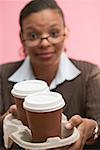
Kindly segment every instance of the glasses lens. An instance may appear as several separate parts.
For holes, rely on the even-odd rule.
[[[45,38],[46,40],[52,44],[56,44],[64,40],[65,35],[63,34],[64,35],[60,35],[56,37],[49,36]],[[30,47],[34,47],[38,46],[41,42],[41,41],[45,39],[43,38],[44,39],[40,38],[37,38],[39,39],[31,40],[24,40],[26,46]]]
[[[25,40],[25,42],[26,46],[31,47],[39,46],[37,45],[40,43],[40,39],[35,39],[37,40]]]
[[[64,35],[60,35],[57,37],[50,37],[52,36],[48,37],[48,41],[53,44],[56,44],[64,40]]]

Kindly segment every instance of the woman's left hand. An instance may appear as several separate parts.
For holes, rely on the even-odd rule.
[[[72,129],[73,127],[77,127],[78,130],[80,134],[80,137],[78,141],[71,145],[70,146],[68,150],[83,150],[83,148],[86,143],[90,145],[93,144],[94,144],[95,140],[92,140],[92,143],[91,140],[90,141],[89,143],[89,139],[91,139],[93,136],[93,133],[96,127],[96,121],[91,119],[84,118],[80,117],[82,116],[77,115],[73,116],[69,121],[67,125],[66,123],[66,128],[68,129]]]

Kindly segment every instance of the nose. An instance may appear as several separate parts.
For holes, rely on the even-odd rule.
[[[40,42],[40,46],[41,48],[48,47],[51,45],[51,44],[48,39],[48,36],[44,36],[46,37],[42,37]]]

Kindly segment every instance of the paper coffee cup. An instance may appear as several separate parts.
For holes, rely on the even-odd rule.
[[[33,142],[44,142],[49,137],[61,137],[61,129],[62,111],[63,106],[64,108],[65,103],[63,97],[62,99],[62,95],[56,92],[50,92],[46,93],[41,93],[34,95],[32,94],[26,97],[24,102],[23,105],[24,109],[25,107],[28,123],[32,133],[32,138]]]
[[[35,94],[41,92],[49,92],[49,88],[46,82],[41,80],[25,80],[27,81],[22,81],[18,83],[17,83],[14,85],[12,90],[11,91],[12,95],[14,96],[15,102],[17,106],[18,110],[18,119],[20,119],[23,123],[24,125],[28,125],[26,115],[25,109],[24,111],[23,106],[23,102],[25,97],[31,94]]]

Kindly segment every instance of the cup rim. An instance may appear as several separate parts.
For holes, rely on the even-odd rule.
[[[47,93],[32,94],[31,94],[25,98],[24,102],[23,103],[23,108],[28,111],[33,112],[39,112],[37,113],[45,112],[49,112],[58,110],[64,107],[65,103],[63,98],[61,94],[57,92],[45,92]],[[44,101],[44,98],[48,98],[48,100],[45,99]],[[39,102],[38,100],[39,98]]]
[[[11,89],[11,94],[16,97],[18,98],[22,98],[20,99],[24,98],[30,94],[39,92],[48,91],[49,91],[49,88],[46,82],[42,80],[25,80],[27,81],[22,81],[17,83],[14,85],[12,91]],[[28,84],[30,86],[28,89]],[[37,88],[38,89],[35,88],[36,86]]]

